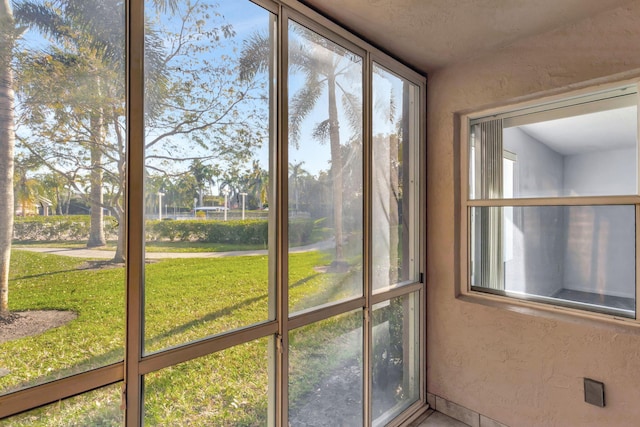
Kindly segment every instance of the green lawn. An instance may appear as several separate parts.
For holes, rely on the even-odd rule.
[[[10,283],[10,307],[12,311],[44,309],[73,310],[79,317],[65,325],[36,336],[0,343],[0,367],[11,372],[0,378],[1,393],[123,360],[124,334],[124,271],[123,267],[95,270],[82,270],[87,260],[15,250],[12,255]],[[155,351],[262,321],[267,320],[269,299],[267,258],[262,256],[216,259],[169,259],[146,265],[145,345],[146,351]],[[267,414],[268,342],[267,338],[150,374],[145,379],[145,417],[149,425],[176,425],[187,420],[194,425],[264,425]],[[119,425],[113,405],[119,405],[116,393],[112,389],[96,391],[50,407],[36,410],[39,414],[34,418],[28,414],[11,420],[11,425],[43,425],[56,417],[63,421],[55,425]],[[317,273],[317,267],[327,264],[331,260],[320,251],[290,255],[290,298],[293,309],[340,298],[339,286],[345,279],[345,275]]]
[[[233,244],[200,242],[176,241],[151,241],[146,243],[145,248],[147,252],[212,252],[233,251],[250,250],[267,249],[263,244]],[[86,248],[86,241],[77,240],[77,241],[62,240],[58,241],[17,241],[13,243],[13,247],[17,249],[24,247],[38,247],[83,249]],[[106,246],[95,248],[95,249],[107,251],[116,251],[116,241],[108,241]]]

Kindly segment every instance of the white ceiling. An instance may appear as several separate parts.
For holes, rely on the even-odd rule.
[[[519,39],[561,27],[626,3],[631,0],[300,0],[304,3],[356,33],[375,45],[422,72],[428,72],[473,57],[509,44]]]
[[[418,70],[427,73],[449,65],[477,57],[510,44],[520,39],[556,29],[588,18],[594,15],[637,0],[299,0],[397,58]],[[522,128],[526,132],[549,145],[562,154],[575,154],[580,151],[618,148],[636,146],[637,114],[635,107],[539,123]]]
[[[638,113],[636,106],[632,106],[553,120],[520,126],[519,128],[537,140],[542,142],[555,151],[563,155],[573,155],[590,151],[613,150],[637,147],[636,143],[638,127],[637,123]]]

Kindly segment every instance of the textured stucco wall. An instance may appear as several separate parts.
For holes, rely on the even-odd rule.
[[[523,40],[492,54],[440,70],[429,76],[428,93],[428,314],[428,391],[499,421],[514,426],[612,426],[639,425],[640,411],[640,329],[565,317],[542,316],[511,311],[456,299],[455,201],[454,112],[499,104],[535,94],[548,93],[619,73],[640,73],[640,1],[633,1],[626,7],[613,10],[565,28]],[[607,407],[602,409],[583,402],[582,377],[590,377],[605,382]]]

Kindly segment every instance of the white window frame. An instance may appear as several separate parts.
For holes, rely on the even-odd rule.
[[[563,109],[570,116],[598,110],[597,102],[604,97],[606,102],[619,102],[610,98],[611,94],[628,95],[630,89],[635,95],[639,114],[637,138],[640,138],[640,87],[637,79],[594,85],[585,84],[583,89],[570,91],[560,94],[535,98],[522,102],[505,103],[501,106],[456,114],[459,139],[457,145],[460,175],[457,187],[459,201],[458,220],[456,226],[459,231],[459,251],[458,264],[459,278],[456,282],[456,297],[462,300],[540,316],[556,318],[577,317],[602,322],[640,327],[640,185],[638,185],[636,194],[613,196],[594,196],[511,198],[482,199],[474,198],[470,188],[473,169],[479,167],[478,162],[471,166],[471,126],[483,119],[503,119],[510,126],[559,117],[557,112],[552,112],[550,106]],[[607,205],[629,205],[635,207],[635,318],[623,317],[613,314],[586,310],[575,305],[560,305],[551,298],[547,302],[542,298],[528,298],[524,295],[506,292],[494,293],[472,287],[471,274],[472,246],[471,209],[475,207],[577,206],[604,206]],[[637,150],[637,179],[640,180],[640,146]]]

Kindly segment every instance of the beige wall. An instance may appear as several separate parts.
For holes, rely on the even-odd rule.
[[[522,41],[493,53],[431,74],[428,85],[428,359],[428,391],[511,426],[611,426],[640,425],[640,327],[620,327],[602,322],[585,321],[564,316],[544,316],[534,313],[525,314],[457,299],[455,295],[455,198],[454,113],[503,103],[535,94],[547,94],[619,73],[640,75],[640,1],[633,1],[627,7],[614,10],[562,29]],[[600,408],[584,403],[582,377],[589,377],[605,382],[607,407]]]

